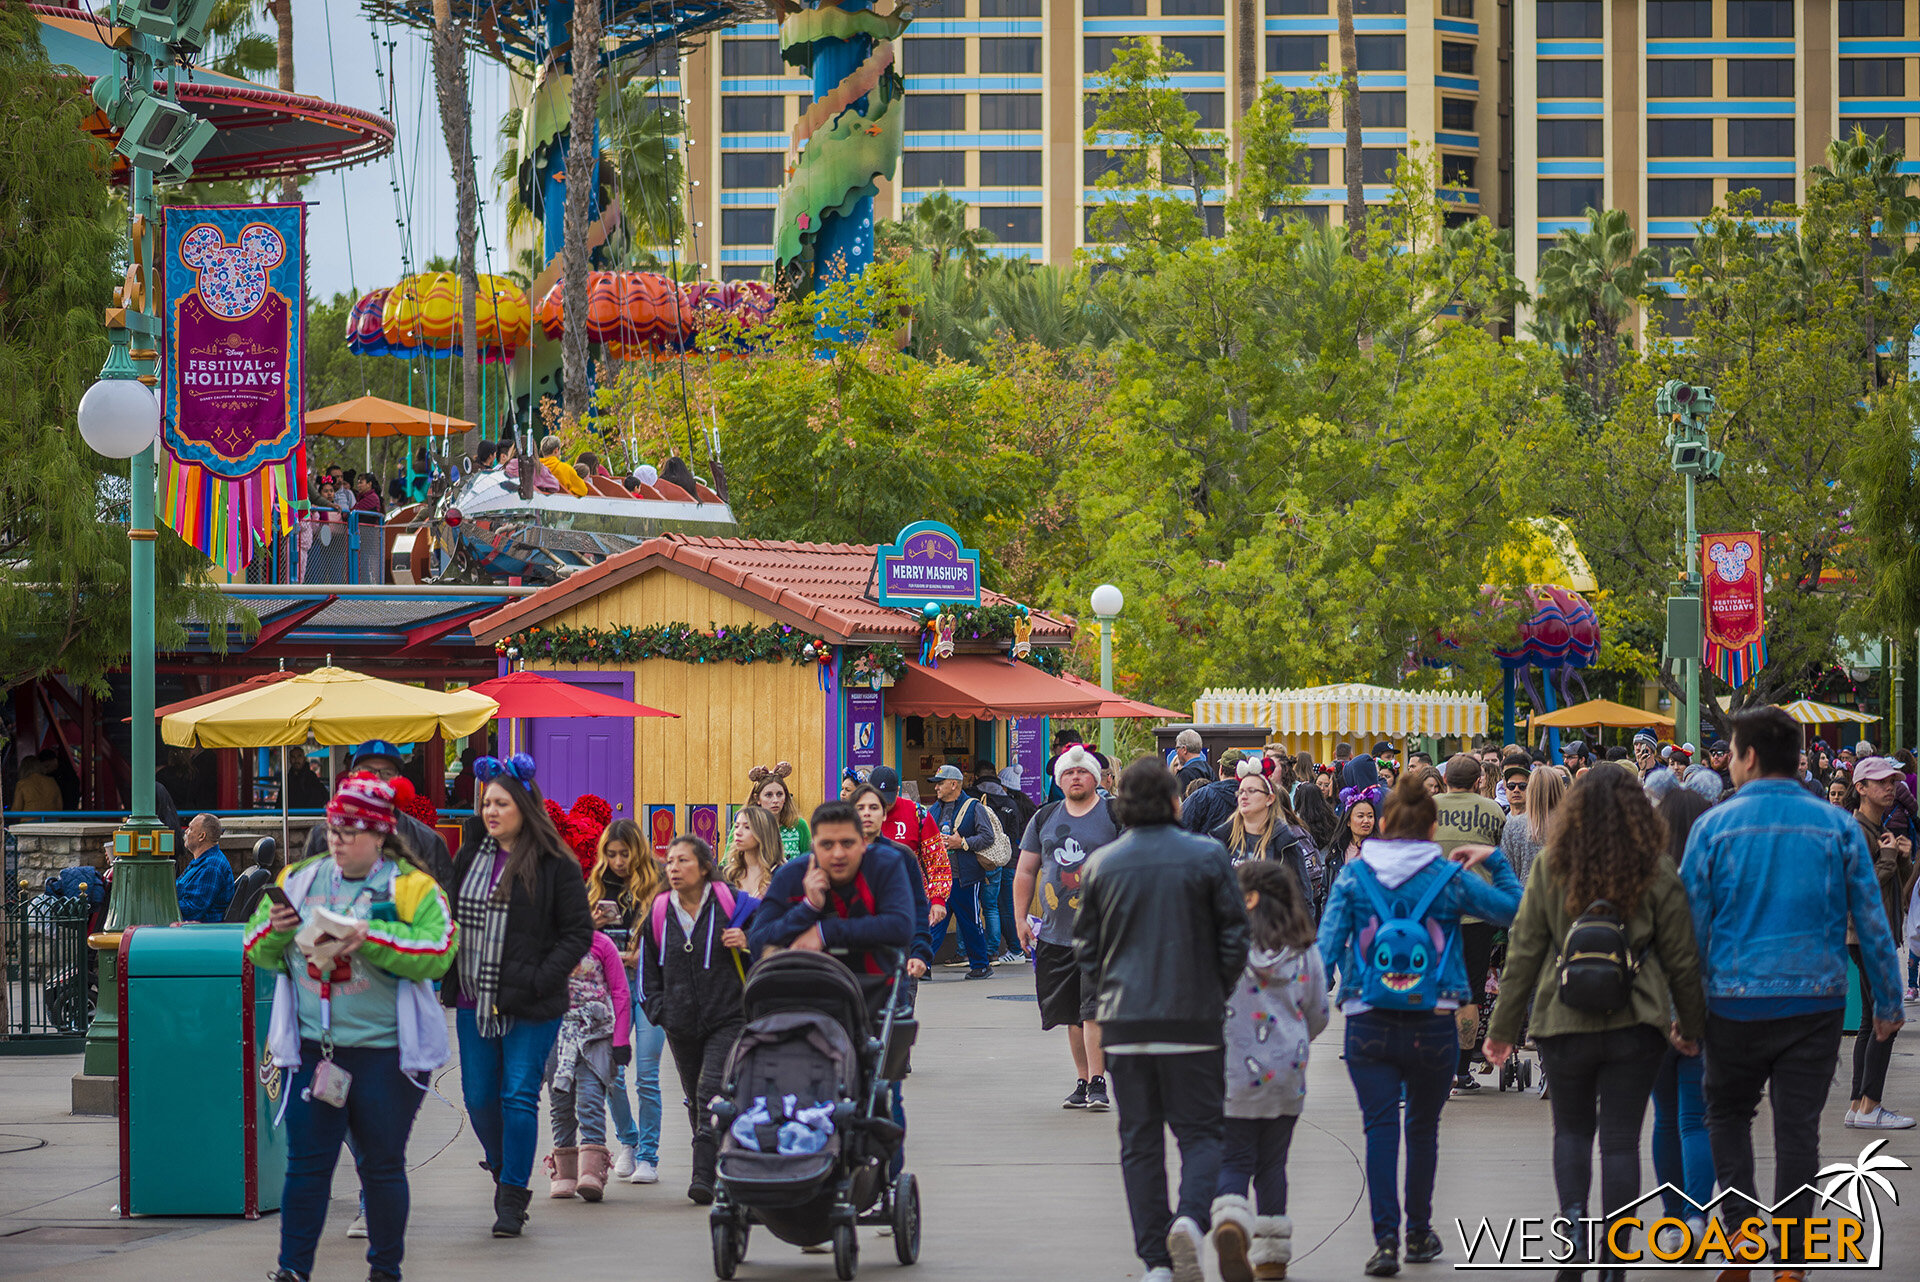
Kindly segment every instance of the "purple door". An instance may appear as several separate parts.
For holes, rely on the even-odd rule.
[[[633,720],[614,717],[555,717],[528,719],[526,738],[538,766],[538,780],[545,795],[567,810],[581,795],[594,794],[608,801],[616,818],[634,819]],[[547,672],[542,674],[603,694],[631,700],[633,688],[632,673]]]

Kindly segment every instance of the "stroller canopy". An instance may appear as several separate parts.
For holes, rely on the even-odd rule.
[[[840,1023],[856,1047],[864,1045],[870,1033],[867,1006],[860,981],[846,965],[834,957],[818,952],[790,950],[770,954],[754,965],[747,978],[743,994],[743,1014],[748,1021],[784,1011],[803,1010],[824,1013]]]

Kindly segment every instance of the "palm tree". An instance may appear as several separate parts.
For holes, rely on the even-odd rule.
[[[954,197],[943,188],[917,202],[907,217],[897,222],[883,223],[876,233],[884,248],[900,248],[932,255],[935,267],[944,267],[950,254],[971,274],[976,273],[986,260],[985,247],[997,239],[990,230],[967,225],[968,204]]]
[[[1876,222],[1881,228],[1910,226],[1920,215],[1920,203],[1911,192],[1912,177],[1901,172],[1902,150],[1888,147],[1881,135],[1868,136],[1856,126],[1850,138],[1833,140],[1827,147],[1827,163],[1808,170],[1809,202],[1823,188],[1843,200],[1848,192],[1864,188],[1874,193],[1871,202],[1863,206],[1855,231],[1860,260],[1859,287],[1862,297],[1870,300],[1910,253],[1904,249],[1903,240],[1877,234]],[[1877,307],[1865,306],[1863,345],[1867,353],[1876,353],[1880,344]],[[1878,257],[1875,247],[1889,241],[1895,247],[1890,257]]]
[[[609,245],[609,260],[616,266],[633,268],[655,260],[648,247],[669,245],[681,239],[684,223],[679,196],[685,181],[680,150],[672,142],[685,131],[685,123],[673,99],[662,95],[658,77],[630,76],[616,83],[613,76],[600,97],[599,112],[603,160],[610,166],[619,202],[621,226],[616,245]]]
[[[1658,258],[1650,248],[1639,247],[1636,233],[1623,210],[1589,211],[1587,230],[1564,229],[1540,261],[1539,291],[1529,331],[1537,340],[1561,346],[1569,380],[1584,393],[1593,412],[1603,415],[1612,409],[1616,393],[1616,377],[1632,341],[1626,329],[1651,277],[1658,269]]]
[[[244,77],[250,74],[262,74],[276,66],[276,45],[253,28],[253,0],[218,0],[209,22],[206,66],[221,73]]]
[[[1363,232],[1366,218],[1362,160],[1362,125],[1359,105],[1357,71],[1357,48],[1352,0],[1336,0],[1341,71],[1340,95],[1345,137],[1343,165],[1347,194],[1345,216],[1349,229],[1348,248],[1357,260],[1364,260],[1367,252]]]
[[[464,56],[464,26],[453,15],[450,0],[433,0],[432,56],[438,111],[456,185],[458,271],[461,295],[462,375],[462,410],[471,416],[480,402],[480,359],[477,319],[477,180],[472,142],[471,111]],[[471,451],[477,444],[478,429],[469,433],[464,447]],[[275,0],[278,5],[291,0]]]
[[[570,94],[568,143],[564,169],[562,391],[564,408],[579,422],[590,410],[590,371],[587,326],[588,273],[590,268],[589,213],[595,174],[594,135],[597,118],[603,19],[599,0],[585,0],[574,5],[571,46],[572,81]]]
[[[1245,159],[1245,142],[1242,122],[1252,107],[1259,89],[1259,78],[1257,68],[1258,43],[1261,38],[1261,28],[1258,16],[1262,7],[1254,0],[1235,0],[1235,44],[1236,108],[1233,136],[1233,159],[1237,165]]]
[[[285,93],[295,93],[292,0],[268,0],[276,30],[276,67],[278,88]],[[289,174],[281,179],[281,201],[291,203],[299,200],[300,183],[297,176]]]

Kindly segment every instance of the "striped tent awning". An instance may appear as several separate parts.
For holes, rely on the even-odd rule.
[[[1468,693],[1408,691],[1355,683],[1285,690],[1208,689],[1194,703],[1194,722],[1201,724],[1265,724],[1275,735],[1328,734],[1393,737],[1413,735],[1456,737],[1487,733],[1489,722],[1488,706],[1480,696]]]

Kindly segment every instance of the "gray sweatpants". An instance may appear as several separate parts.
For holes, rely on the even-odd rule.
[[[606,1146],[606,1085],[594,1073],[589,1065],[581,1063],[569,1090],[553,1084],[549,1091],[553,1142],[555,1147],[570,1147],[576,1144]]]

